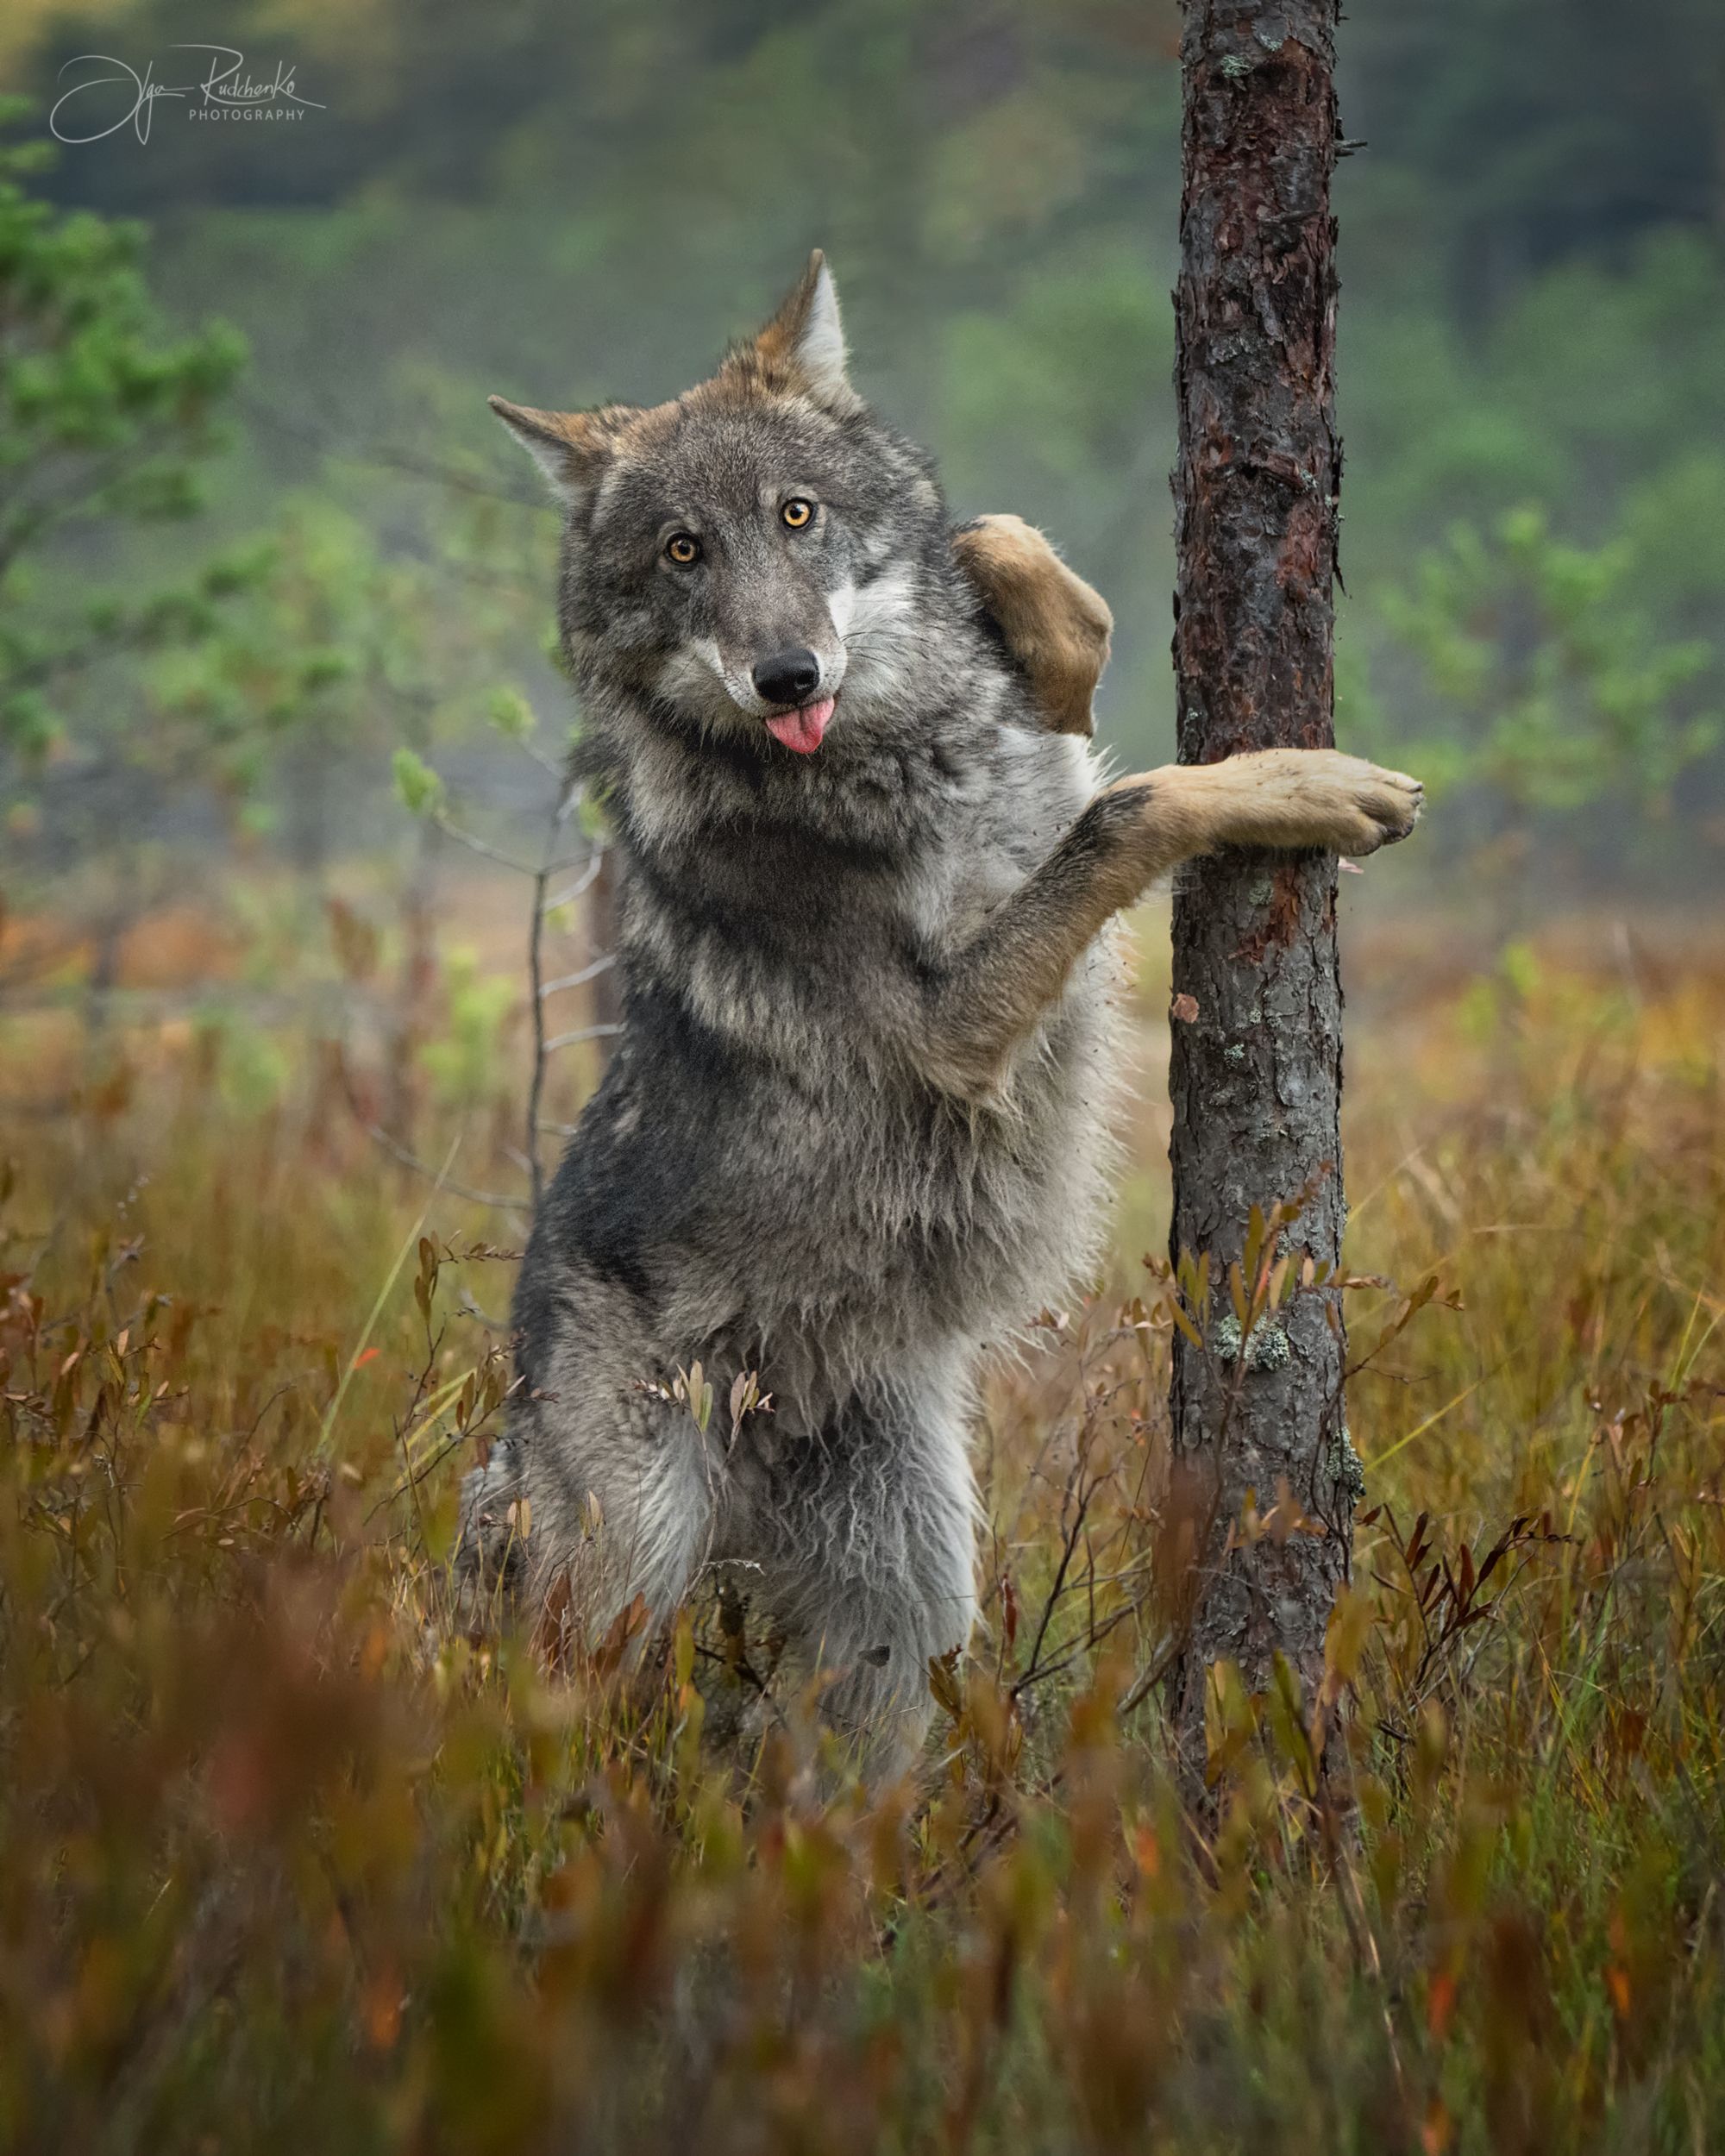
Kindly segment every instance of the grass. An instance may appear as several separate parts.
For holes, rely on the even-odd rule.
[[[872,1806],[841,1777],[745,1610],[704,1605],[637,1665],[613,1638],[578,1653],[468,1633],[448,1589],[455,1479],[499,1422],[513,1226],[386,1159],[345,1109],[354,1077],[291,1027],[259,1037],[152,1013],[91,1039],[62,1016],[0,1018],[5,1068],[33,1076],[0,1138],[0,2143],[77,2151],[989,2150],[1701,2151],[1725,2145],[1725,965],[1717,951],[1555,943],[1481,973],[1408,927],[1356,939],[1350,1079],[1352,1430],[1369,1479],[1351,1590],[1332,1628],[1333,1731],[1289,1695],[1246,1701],[1223,1672],[1212,1704],[1215,1816],[1185,1816],[1168,1774],[1151,1683],[1171,1601],[1159,1496],[1170,1317],[1159,1281],[1137,1260],[1161,1232],[1159,1108],[1148,1088],[1118,1271],[1094,1301],[1044,1325],[1042,1351],[992,1380],[979,1444],[990,1510],[983,1627],[969,1663],[936,1674],[939,1726],[919,1783]],[[421,1150],[456,1180],[495,1181],[513,1091],[505,1035],[494,1069],[439,1106],[422,1056],[410,1070]],[[1146,993],[1146,1066],[1162,1051]]]

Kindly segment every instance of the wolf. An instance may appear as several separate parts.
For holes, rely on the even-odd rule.
[[[530,1607],[555,1592],[599,1627],[637,1603],[662,1620],[707,1568],[736,1568],[824,1687],[823,1709],[876,1776],[900,1771],[926,1731],[929,1659],[963,1645],[972,1628],[977,1499],[966,1447],[979,1367],[1095,1263],[1107,1208],[1120,1059],[1111,922],[1182,860],[1224,844],[1369,852],[1412,829],[1422,799],[1416,780],[1334,752],[1271,752],[1102,782],[1086,735],[1107,611],[1016,519],[955,530],[929,457],[874,415],[852,386],[832,274],[819,253],[777,314],[698,386],[665,404],[561,413],[491,402],[546,475],[565,513],[557,618],[585,714],[578,769],[607,808],[618,851],[622,1033],[534,1225],[512,1307],[521,1382],[507,1435],[465,1487],[464,1564]]]

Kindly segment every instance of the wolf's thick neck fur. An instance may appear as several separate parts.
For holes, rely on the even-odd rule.
[[[1085,744],[1044,730],[952,569],[938,505],[929,547],[894,575],[903,620],[878,706],[862,680],[843,690],[831,734],[812,758],[657,724],[647,699],[608,673],[602,647],[583,654],[584,768],[605,793],[622,859],[619,938],[626,1027],[592,1122],[615,1112],[632,1157],[607,1163],[606,1184],[640,1189],[629,1232],[644,1245],[679,1243],[694,1347],[719,1326],[753,1330],[781,1422],[815,1425],[860,1383],[927,1385],[930,1357],[950,1371],[985,1338],[1003,1338],[1063,1290],[1092,1251],[1104,1214],[1107,1124],[1115,1067],[1101,948],[986,1093],[962,1094],[933,1085],[920,1056],[926,982],[1049,851],[1096,788]],[[546,1232],[574,1234],[597,1197],[583,1130],[547,1208]]]

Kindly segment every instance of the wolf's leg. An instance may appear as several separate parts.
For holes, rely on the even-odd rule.
[[[468,1478],[464,1492],[461,1566],[486,1590],[500,1588],[505,1602],[537,1603],[567,1576],[579,1622],[594,1640],[639,1596],[649,1612],[649,1630],[677,1608],[712,1547],[716,1514],[715,1477],[687,1418],[645,1400],[623,1406],[604,1428],[568,1432],[541,1412],[498,1448],[486,1469]]]
[[[1413,778],[1332,750],[1272,750],[1201,766],[1175,766],[1119,781],[1094,799],[1038,869],[994,912],[974,941],[951,959],[930,987],[924,1057],[932,1077],[963,1094],[985,1093],[997,1081],[1004,1059],[1060,993],[1073,966],[1109,918],[1182,862],[1229,844],[1367,854],[1408,834],[1419,816],[1423,790]]]
[[[763,1586],[800,1664],[832,1678],[822,1696],[823,1714],[856,1743],[870,1779],[889,1779],[911,1764],[931,1720],[928,1660],[965,1645],[975,1620],[975,1492],[957,1408],[932,1402],[918,1408],[849,1409],[829,1432],[806,1440],[785,1461],[763,1538]]]

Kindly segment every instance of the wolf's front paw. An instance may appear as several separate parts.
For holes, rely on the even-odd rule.
[[[1283,799],[1291,830],[1282,843],[1322,848],[1351,856],[1368,855],[1408,835],[1421,816],[1424,788],[1415,778],[1334,750],[1269,752],[1263,761],[1275,756],[1286,791]]]

